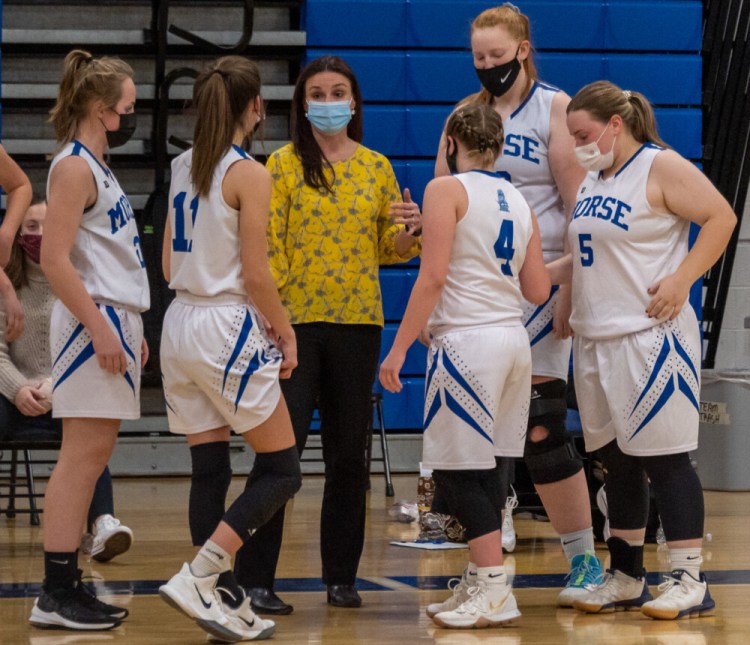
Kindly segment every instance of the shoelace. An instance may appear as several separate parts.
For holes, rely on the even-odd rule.
[[[571,579],[576,584],[580,584],[584,582],[588,575],[591,574],[602,581],[598,582],[587,583],[584,587],[587,589],[591,586],[601,586],[606,580],[605,578],[601,578],[601,575],[597,576],[595,570],[589,563],[588,559],[584,558],[578,565],[565,576],[566,581]]]
[[[482,610],[480,605],[484,589],[484,583],[478,582],[477,586],[468,588],[467,593],[469,597],[461,606],[462,611],[472,614],[475,614]]]
[[[681,591],[685,593],[687,592],[687,586],[682,578],[678,578],[668,574],[663,576],[664,581],[658,585],[658,590],[663,593],[671,590],[674,586],[679,586]]]
[[[518,506],[518,499],[514,489],[511,488],[512,495],[508,496],[506,500],[505,508],[506,512],[515,510]]]
[[[461,593],[468,586],[463,578],[451,578],[448,582],[448,589],[455,595]]]

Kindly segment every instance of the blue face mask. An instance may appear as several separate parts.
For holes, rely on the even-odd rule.
[[[353,113],[350,107],[350,100],[345,101],[327,102],[307,101],[307,110],[306,115],[311,124],[315,129],[324,134],[331,135],[335,134],[346,128],[352,117]]]

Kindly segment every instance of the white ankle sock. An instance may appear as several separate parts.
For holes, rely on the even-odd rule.
[[[670,549],[669,552],[672,570],[679,569],[684,570],[697,580],[700,580],[700,570],[703,559],[701,555],[701,547],[695,548],[684,548]]]
[[[231,569],[231,556],[222,547],[208,539],[190,564],[190,568],[193,574],[198,577],[205,577],[210,575],[224,572]]]
[[[502,565],[499,566],[485,567],[478,567],[477,572],[477,582],[483,582],[485,591],[491,603],[496,603],[506,597],[509,588],[505,567]]]
[[[570,562],[577,555],[584,555],[587,551],[594,555],[595,551],[594,539],[592,527],[578,531],[559,535],[561,544],[566,556]]]

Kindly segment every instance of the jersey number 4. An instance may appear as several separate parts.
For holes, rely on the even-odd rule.
[[[179,193],[174,197],[173,206],[175,212],[173,237],[172,242],[172,250],[175,252],[190,252],[192,249],[192,236],[189,237],[186,232],[185,211],[185,201],[187,197],[187,193],[183,191]],[[198,195],[195,195],[189,204],[191,215],[190,230],[191,234],[194,227],[198,209],[199,199]]]
[[[503,261],[500,265],[503,274],[509,276],[513,275],[512,269],[510,263],[514,256],[515,252],[513,245],[514,228],[512,220],[503,219],[501,225],[499,235],[494,244],[494,250],[496,257]]]

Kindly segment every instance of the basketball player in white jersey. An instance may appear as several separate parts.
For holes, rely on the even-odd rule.
[[[541,304],[548,296],[551,284],[543,264],[539,231],[535,218],[519,191],[492,169],[503,145],[502,119],[487,105],[476,104],[455,110],[446,124],[447,154],[455,176],[435,178],[426,187],[423,208],[423,249],[419,274],[391,350],[381,366],[380,381],[391,392],[401,391],[399,372],[408,348],[426,325],[432,337],[427,366],[423,463],[431,469],[448,508],[467,530],[470,553],[469,571],[475,572],[470,587],[464,581],[447,601],[429,606],[427,612],[439,626],[458,628],[478,628],[502,624],[520,615],[504,568],[500,534],[502,521],[501,510],[507,491],[498,474],[498,458],[522,456],[528,415],[531,362],[528,336],[522,322],[522,298]]]
[[[104,158],[108,149],[125,143],[134,132],[136,91],[131,67],[118,58],[94,58],[86,51],[74,50],[66,56],[57,102],[50,114],[61,148],[51,163],[47,187],[48,209],[41,252],[41,266],[58,300],[53,306],[50,327],[53,368],[53,416],[63,419],[62,449],[45,493],[45,581],[29,618],[33,626],[87,630],[109,629],[118,626],[128,611],[99,601],[80,583],[77,550],[96,481],[107,464],[115,444],[121,420],[140,417],[140,371],[147,358],[140,313],[149,308],[149,292],[133,210]]]
[[[266,232],[271,190],[271,174],[241,148],[264,118],[258,66],[244,57],[229,56],[212,63],[195,81],[193,104],[196,114],[193,148],[173,160],[169,211],[164,240],[163,269],[177,295],[165,317],[160,351],[170,431],[187,436],[193,466],[188,517],[194,546],[201,547],[196,557],[159,590],[163,600],[193,619],[212,636],[227,641],[264,639],[274,634],[275,622],[257,617],[231,571],[233,554],[301,487],[301,475],[292,427],[279,384],[296,366],[296,340],[271,275],[267,254]],[[225,499],[231,476],[229,453],[230,429],[243,437],[255,452],[255,463],[245,490],[224,513]]]
[[[565,109],[570,99],[565,93],[538,80],[531,54],[529,18],[508,2],[501,6],[485,10],[472,23],[471,44],[475,68],[483,89],[458,104],[482,103],[491,105],[502,117],[505,134],[505,145],[495,167],[521,192],[538,218],[545,260],[549,262],[561,256],[566,247],[565,238],[566,221],[575,199],[575,191],[585,175],[573,155],[574,144],[565,124]],[[532,395],[524,460],[532,480],[553,526],[558,533],[571,570],[557,601],[560,606],[572,606],[573,600],[584,591],[586,585],[601,581],[602,567],[596,557],[588,489],[582,462],[566,432],[567,403],[566,396],[571,347],[568,319],[570,311],[570,291],[568,285],[554,288],[546,302],[539,306],[526,302],[523,316],[532,347]],[[436,175],[446,174],[444,136],[437,156]],[[506,531],[503,536],[506,547],[515,545],[512,537],[508,546]]]
[[[665,619],[710,615],[715,606],[700,570],[704,515],[702,487],[687,453],[698,445],[701,340],[696,316],[688,301],[690,286],[715,263],[725,249],[737,220],[730,206],[711,183],[693,164],[665,146],[657,134],[653,110],[644,96],[602,81],[588,85],[578,92],[568,107],[568,127],[576,142],[576,156],[589,172],[579,189],[568,234],[573,256],[553,262],[555,279],[570,277],[572,263],[574,354],[575,381],[588,451],[598,450],[604,464],[611,537],[608,542],[612,563],[604,582],[573,603],[576,608],[591,613],[638,608],[649,617]],[[648,479],[655,495],[670,554],[672,572],[659,587],[661,595],[653,600],[645,580],[643,548],[649,503]],[[688,251],[688,235],[691,221],[702,227],[695,243]]]

